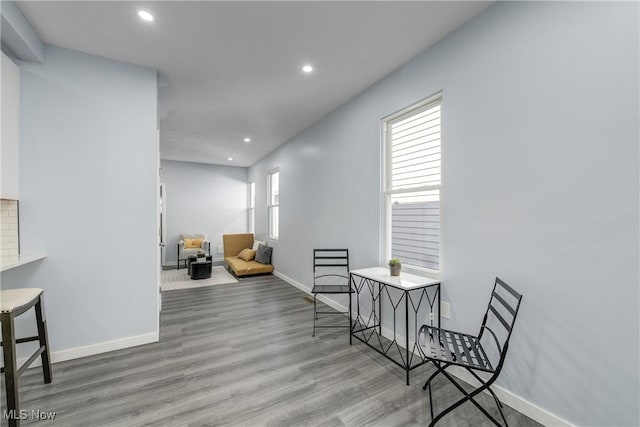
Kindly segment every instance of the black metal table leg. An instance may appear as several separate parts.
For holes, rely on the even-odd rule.
[[[379,325],[378,332],[381,336],[382,332],[381,330],[382,316],[382,306],[381,301],[382,297],[381,288],[382,284],[378,281],[378,321]]]
[[[349,342],[351,346],[352,344],[352,333],[351,335],[352,327],[352,300],[351,283],[349,283]]]
[[[349,294],[349,309],[350,313],[349,318],[349,344],[351,345],[353,344],[352,340],[354,327],[352,323],[352,319],[351,310],[352,299],[351,292]],[[356,291],[357,293],[357,288],[354,281],[353,275],[349,272],[349,283],[350,289],[353,283],[355,289],[356,287]]]
[[[409,305],[408,300],[409,296],[408,291],[404,291],[405,305],[405,341],[406,357],[405,361],[406,377],[406,385],[410,385],[409,374],[410,370],[409,353]]]
[[[437,308],[438,310],[438,319],[437,317],[438,328],[441,328],[441,314],[440,309],[441,311],[441,301],[440,284],[438,284],[436,289],[437,291],[438,300],[437,298],[438,304]]]

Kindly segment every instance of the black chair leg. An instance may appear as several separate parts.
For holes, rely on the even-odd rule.
[[[448,363],[441,367],[438,362],[433,361],[433,363],[436,368],[436,372],[433,373],[425,383],[422,390],[426,390],[432,380],[440,373],[449,366],[452,364]]]
[[[14,318],[13,313],[3,313],[0,318],[2,325],[2,342],[4,361],[4,367],[8,421],[10,427],[19,426],[20,423],[17,412],[19,407],[18,390],[18,375],[16,349],[16,341],[14,325]]]
[[[440,370],[438,368],[428,379],[423,386],[422,389],[425,390],[430,386],[430,382],[440,373]]]
[[[430,408],[430,412],[432,423],[434,422],[433,400],[432,399],[432,391],[430,381],[428,381],[425,385],[425,387],[428,387],[429,398]]]
[[[443,367],[438,362],[432,361],[437,371],[433,373],[425,383],[422,390],[426,390],[428,387],[430,405],[430,409],[431,419],[434,419],[432,394],[431,382],[438,374],[442,373],[445,368],[451,365],[446,363]]]
[[[489,391],[492,395],[493,396],[498,408],[500,414],[504,422],[504,426],[508,426],[508,424],[504,415],[502,407],[503,405],[491,389],[492,388],[488,388]]]
[[[35,306],[37,328],[38,332],[39,343],[44,349],[41,355],[41,360],[43,372],[44,383],[47,384],[52,382],[52,373],[50,355],[48,335],[46,324],[46,319],[44,309],[44,304],[43,295],[41,294]]]
[[[317,313],[316,298],[317,294],[313,294],[313,330],[312,337],[315,337],[316,321],[318,317],[317,318]]]
[[[488,392],[491,394],[495,401],[501,416],[504,422],[505,426],[508,425],[508,424],[504,415],[503,410],[503,405],[491,388],[492,387],[487,387]],[[466,368],[468,372],[469,372],[475,377],[477,381],[484,385],[486,383],[475,372],[468,368]]]
[[[470,401],[475,406],[498,427],[502,427],[500,423],[477,402],[475,401],[474,397],[489,387],[490,383],[483,383],[483,385],[470,393],[467,393],[466,390],[445,371],[442,371],[443,375],[462,393],[464,394],[464,397],[460,399],[445,409],[436,416],[429,425],[430,427],[435,425],[436,422],[465,402]]]

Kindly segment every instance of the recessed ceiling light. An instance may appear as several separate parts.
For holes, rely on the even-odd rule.
[[[244,137],[244,142],[247,143],[251,142],[251,138],[246,137],[245,139]]]
[[[152,22],[154,19],[153,15],[147,11],[143,10],[138,10],[137,15],[143,20],[148,22]]]
[[[228,157],[228,161],[233,161],[233,157]]]
[[[302,67],[302,71],[306,73],[311,73],[313,71],[313,67],[312,66],[307,64]]]

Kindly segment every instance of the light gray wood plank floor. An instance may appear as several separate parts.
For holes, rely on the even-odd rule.
[[[405,386],[404,371],[356,340],[350,347],[346,330],[320,330],[315,338],[311,337],[312,307],[304,298],[305,294],[272,275],[241,279],[237,284],[164,292],[159,342],[142,346],[54,364],[52,384],[43,385],[40,368],[28,369],[21,378],[20,395],[22,408],[57,412],[55,421],[25,421],[22,425],[61,426],[198,426],[221,425],[254,426],[393,426],[426,425],[430,420],[428,394],[420,388],[433,369],[429,364],[412,371],[412,385]],[[479,426],[492,424],[471,404],[466,403],[437,424],[444,426]],[[434,381],[434,401],[436,413],[461,396],[443,377]],[[533,426],[538,424],[505,406],[508,423],[517,426]],[[480,396],[480,400],[494,417],[499,415],[490,396]],[[320,321],[329,323],[341,320],[339,316],[325,316]],[[2,410],[5,408],[3,384]]]

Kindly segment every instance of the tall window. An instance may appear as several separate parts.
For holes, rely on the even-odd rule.
[[[249,233],[255,233],[255,182],[250,182],[248,185],[248,229]]]
[[[275,170],[268,173],[268,179],[268,235],[270,239],[277,240],[279,237],[279,170]]]
[[[440,271],[440,203],[441,169],[441,96],[438,95],[408,108],[383,120],[385,143],[385,215],[384,252],[387,258],[398,258],[405,264],[412,266],[436,271]]]

